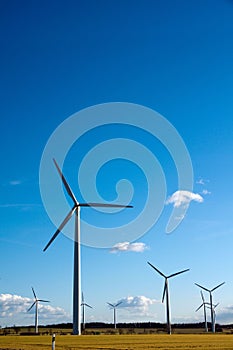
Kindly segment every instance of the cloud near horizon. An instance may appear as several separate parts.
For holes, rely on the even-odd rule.
[[[229,305],[229,306],[224,307],[218,310],[216,308],[216,319],[217,323],[226,324],[228,324],[233,323],[233,305]]]
[[[14,319],[25,317],[29,318],[31,323],[33,321],[35,312],[34,307],[28,312],[27,311],[34,301],[34,300],[27,297],[23,297],[18,295],[8,294],[0,294],[0,319],[10,319],[14,316]],[[39,319],[54,322],[58,320],[63,320],[68,322],[70,319],[70,317],[65,310],[59,307],[55,307],[48,304],[39,303]]]
[[[166,200],[165,204],[173,204],[173,206],[177,208],[180,207],[187,207],[190,203],[192,201],[199,202],[197,203],[202,203],[204,200],[202,196],[200,194],[191,192],[189,191],[179,190],[175,192]]]
[[[124,252],[128,251],[135,252],[143,252],[148,248],[145,243],[140,242],[132,243],[125,241],[127,242],[120,242],[116,244],[110,249],[110,253]]]

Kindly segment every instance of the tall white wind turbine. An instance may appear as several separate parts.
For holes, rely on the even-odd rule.
[[[81,335],[81,275],[80,252],[80,207],[98,207],[121,208],[133,208],[129,205],[122,205],[102,203],[79,203],[76,198],[67,182],[58,165],[54,158],[53,160],[55,165],[65,187],[68,194],[73,202],[73,206],[48,243],[45,247],[43,251],[47,251],[46,250],[62,230],[71,218],[74,213],[75,215],[75,219],[74,242],[74,267],[73,290],[73,335]]]
[[[203,307],[204,313],[205,330],[207,333],[208,331],[207,317],[206,312],[206,305],[210,303],[205,302],[203,293],[204,292],[200,291],[202,300],[203,302],[196,310],[196,312]]]
[[[49,301],[41,299],[38,299],[32,286],[32,290],[34,297],[35,298],[33,303],[27,311],[29,312],[33,307],[35,304],[35,333],[38,333],[38,306],[39,302],[49,302]]]
[[[81,302],[82,310],[82,329],[84,332],[85,328],[85,307],[93,308],[91,307],[93,306],[91,306],[86,303],[85,303],[84,299],[84,295],[82,292],[82,304]]]
[[[170,314],[169,297],[168,279],[177,275],[183,273],[187,271],[189,271],[189,269],[186,269],[172,274],[168,276],[165,275],[154,266],[150,263],[148,262],[149,265],[158,272],[161,276],[165,278],[164,290],[163,291],[162,302],[164,302],[165,294],[166,296],[166,306],[167,324],[167,333],[170,334],[171,334],[171,329]]]
[[[226,283],[224,282],[222,282],[222,283],[211,289],[211,290],[204,287],[196,283],[194,284],[206,291],[209,292],[210,298],[210,302],[211,318],[212,332],[215,333],[215,328],[214,313],[213,300],[212,296],[212,292],[224,284]]]
[[[121,302],[119,302],[115,304],[112,304],[108,302],[107,303],[113,310],[113,317],[114,327],[116,330],[116,310],[119,305],[123,303]]]

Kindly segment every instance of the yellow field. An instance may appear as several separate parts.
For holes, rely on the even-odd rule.
[[[173,349],[180,350],[188,350],[192,349],[205,350],[233,350],[233,335],[219,334],[197,334],[189,335],[176,334],[172,335],[103,335],[81,336],[73,336],[69,335],[63,336],[56,336],[56,350],[105,350],[150,350],[154,349],[165,350]],[[51,336],[0,336],[0,350],[4,349],[11,350],[46,350],[51,349]]]

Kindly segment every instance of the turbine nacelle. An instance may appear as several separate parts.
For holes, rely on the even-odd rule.
[[[111,308],[116,309],[119,305],[123,303],[124,302],[119,302],[115,304],[112,304],[108,302],[107,303]]]
[[[221,283],[215,287],[211,289],[207,289],[207,288],[200,285],[196,283],[194,284],[206,291],[210,293],[211,293],[218,288],[224,284],[226,283],[224,282]]]
[[[85,303],[84,299],[84,295],[82,292],[82,301],[80,305],[82,306],[86,306],[90,308],[92,308],[92,306],[91,306],[86,303]]]
[[[40,299],[38,299],[35,292],[33,287],[31,287],[32,289],[33,294],[35,299],[33,303],[27,311],[28,312],[32,309],[35,304],[39,302],[49,302],[51,301]]]
[[[164,274],[157,268],[149,262],[147,262],[152,268],[158,272],[161,276],[165,278],[164,291],[163,289],[162,304],[164,301],[165,295],[168,291],[168,279],[185,272],[190,270],[191,269],[186,269],[169,275],[167,276]]]

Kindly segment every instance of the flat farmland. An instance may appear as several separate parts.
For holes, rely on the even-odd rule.
[[[56,350],[102,350],[106,349],[111,350],[137,350],[154,349],[167,350],[171,349],[186,350],[194,349],[203,350],[207,349],[228,350],[233,349],[233,335],[219,334],[193,334],[189,335],[183,334],[166,335],[161,335],[89,335],[82,336],[60,335],[56,336]],[[51,336],[44,335],[42,336],[0,336],[0,350],[24,350],[51,349]]]

